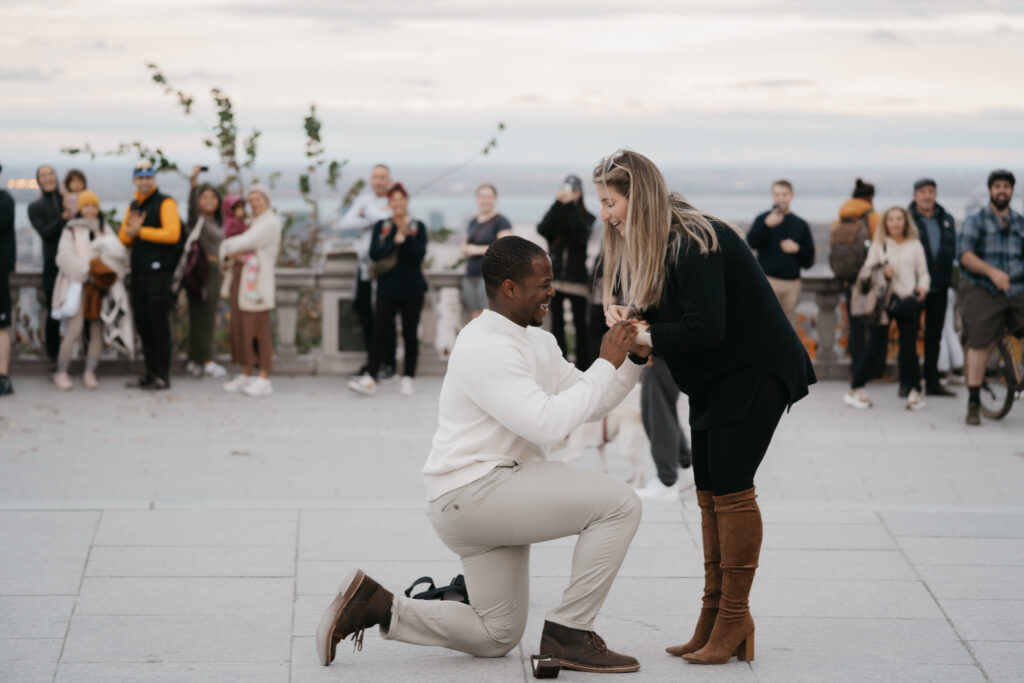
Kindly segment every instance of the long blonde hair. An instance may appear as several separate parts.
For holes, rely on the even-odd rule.
[[[902,213],[905,223],[905,230],[904,237],[908,240],[920,239],[919,231],[916,224],[912,219],[907,209],[901,206],[892,206],[884,211],[881,215],[873,237],[873,242],[884,242],[886,238],[890,237],[887,225],[887,220],[889,215],[894,212]]]
[[[704,256],[721,249],[712,221],[727,225],[742,235],[738,228],[692,206],[679,194],[669,192],[666,181],[657,167],[646,156],[627,150],[620,150],[600,161],[593,173],[593,182],[607,188],[612,187],[627,199],[625,237],[605,222],[602,260],[604,272],[603,287],[603,302],[607,305],[614,301],[613,292],[620,291],[628,304],[641,310],[660,304],[666,281],[666,255],[674,261],[685,239],[693,242]]]

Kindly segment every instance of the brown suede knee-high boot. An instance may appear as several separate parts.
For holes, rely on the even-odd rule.
[[[726,663],[735,653],[742,661],[754,660],[754,623],[749,611],[748,599],[757,566],[762,537],[762,520],[756,500],[755,487],[744,491],[713,497],[719,533],[722,580],[718,614],[710,638],[702,649],[683,656],[687,661],[704,664]]]
[[[696,495],[701,514],[702,541],[704,560],[705,581],[701,612],[693,635],[689,642],[685,644],[666,648],[667,653],[679,656],[697,651],[705,645],[709,638],[717,616],[722,577],[720,566],[720,557],[719,538],[712,491],[697,490]]]

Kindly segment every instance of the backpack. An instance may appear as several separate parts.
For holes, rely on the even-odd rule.
[[[836,278],[842,282],[855,282],[868,253],[866,245],[870,242],[869,217],[873,211],[868,211],[857,219],[843,218],[832,227],[830,238],[830,248],[829,263]]]

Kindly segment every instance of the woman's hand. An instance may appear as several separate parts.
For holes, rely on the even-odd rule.
[[[646,321],[638,320],[632,320],[634,327],[637,331],[636,344],[649,348],[653,346],[651,339],[649,330],[650,326]]]
[[[891,280],[894,276],[894,268],[890,265],[885,265],[883,271],[886,277]]]
[[[920,287],[916,289],[917,295],[917,300],[919,303],[923,303],[926,297],[928,292],[923,288]]]
[[[611,305],[605,308],[605,320],[606,324],[609,328],[613,327],[616,323],[623,321],[628,320],[636,315],[636,311],[630,306]]]

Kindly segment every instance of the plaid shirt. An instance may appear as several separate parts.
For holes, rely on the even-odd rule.
[[[961,272],[974,284],[985,287],[992,295],[1016,296],[1024,293],[1024,216],[1011,209],[1009,213],[1009,230],[1004,230],[1001,220],[989,205],[967,217],[962,226],[957,253],[958,261],[966,251],[971,251],[982,260],[1008,274],[1011,287],[1008,293],[1000,292],[989,278],[972,272],[965,268]]]

